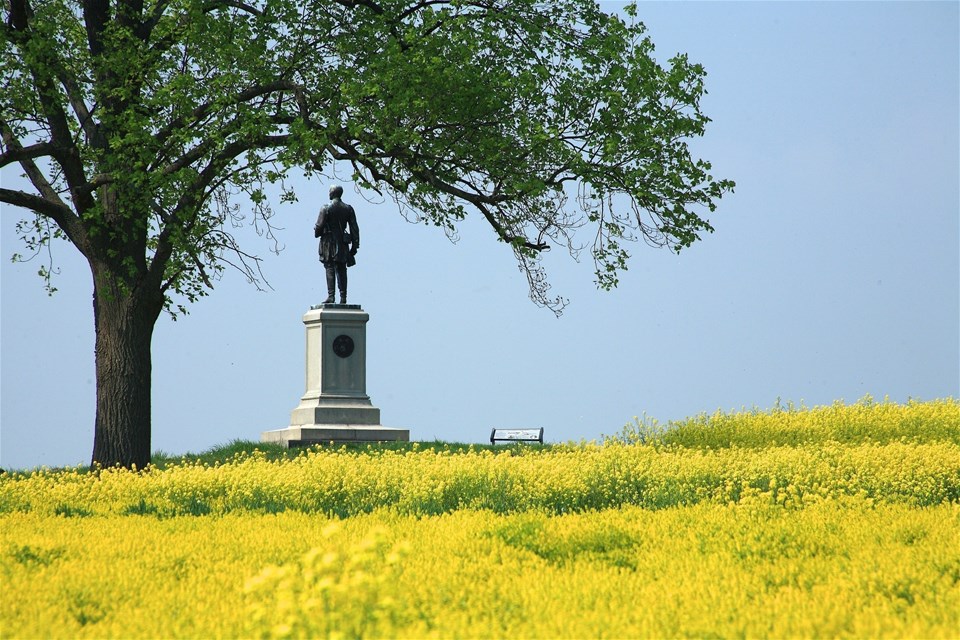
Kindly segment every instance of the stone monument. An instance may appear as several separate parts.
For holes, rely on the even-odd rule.
[[[325,268],[328,297],[324,303],[311,308],[302,318],[306,328],[306,392],[292,413],[290,426],[284,429],[263,432],[260,439],[265,442],[280,442],[289,447],[321,443],[388,441],[409,441],[409,430],[384,427],[380,425],[380,410],[373,406],[366,392],[366,326],[369,316],[359,305],[346,304],[347,288],[347,268],[354,265],[360,237],[354,209],[341,200],[343,188],[334,184],[329,191],[331,202],[322,208],[314,228],[315,237],[320,238],[319,257]],[[340,304],[334,304],[335,285],[340,290]]]
[[[370,316],[357,304],[323,304],[312,308],[303,317],[306,333],[306,391],[297,407],[292,411],[290,426],[284,429],[262,432],[262,442],[279,442],[291,447],[322,443],[393,441],[409,441],[409,430],[380,426],[380,410],[373,405],[366,391],[366,325]]]

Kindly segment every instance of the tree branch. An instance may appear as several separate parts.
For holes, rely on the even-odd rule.
[[[237,94],[227,105],[240,104],[256,98],[280,91],[288,91],[301,92],[302,88],[293,81],[280,79],[267,84],[253,86]],[[214,102],[209,102],[195,108],[190,115],[190,122],[188,123],[182,118],[177,118],[170,122],[154,136],[161,147],[177,129],[193,126],[211,113],[215,107]],[[170,174],[188,165],[203,155],[203,151],[197,153],[197,149],[203,146],[202,144],[166,165],[162,170],[164,174]],[[305,105],[301,107],[301,113],[305,107]],[[220,104],[216,106],[228,106]]]
[[[59,224],[63,220],[74,215],[67,205],[51,201],[45,198],[35,195],[26,193],[22,191],[12,190],[0,187],[0,201],[5,203],[24,208],[49,217]]]
[[[31,182],[44,199],[58,206],[67,207],[56,191],[33,161],[33,157],[23,157],[18,160]],[[0,131],[4,144],[8,150],[7,152],[15,155],[24,149],[5,120],[0,120]]]
[[[197,216],[208,196],[207,189],[212,182],[217,179],[223,168],[236,158],[251,150],[282,147],[288,143],[290,135],[270,136],[266,135],[254,139],[234,142],[226,146],[212,158],[205,168],[198,172],[196,179],[187,187],[157,237],[157,246],[149,268],[152,277],[160,282],[173,251],[171,239],[175,223],[188,227],[192,222],[185,220],[182,214],[187,211],[192,211],[191,219]]]
[[[0,188],[0,201],[17,206],[29,209],[54,220],[57,224],[80,251],[85,255],[88,249],[87,234],[79,218],[61,198],[32,159],[28,157],[19,160],[21,166],[40,195],[34,195],[23,192]],[[23,148],[5,121],[0,120],[0,131],[8,153],[22,152]]]
[[[110,12],[109,0],[83,0],[83,16],[87,34],[88,44],[91,54],[95,56],[99,56],[103,50],[102,34],[109,20],[109,10]]]
[[[143,21],[138,31],[138,37],[144,42],[148,42],[154,29],[159,22],[169,4],[169,0],[158,0],[155,5],[149,18]]]
[[[97,147],[103,147],[103,141],[99,139],[99,128],[93,119],[92,114],[84,101],[80,90],[74,79],[68,76],[62,65],[57,64],[57,76],[67,95],[68,100],[90,144]]]
[[[373,11],[380,16],[384,13],[384,9],[378,4],[372,0],[335,0],[336,3],[347,8],[355,8],[359,6],[365,7]]]
[[[53,149],[50,156],[54,158],[62,169],[68,185],[73,190],[87,182],[79,152],[73,139],[67,116],[59,101],[50,97],[57,95],[56,83],[50,73],[49,66],[57,67],[57,60],[49,42],[41,42],[46,64],[39,64],[34,60],[28,65],[43,111],[44,118],[51,134],[49,142]],[[19,38],[18,46],[23,50],[30,46],[35,37],[29,22],[32,12],[26,0],[11,0],[10,24]],[[34,163],[27,159],[23,165],[31,180],[45,198],[49,198],[50,194],[44,192],[43,185],[50,186]],[[93,203],[89,196],[78,194],[74,203],[79,212],[87,210]],[[6,143],[9,127],[3,122],[4,131],[3,135]]]
[[[238,0],[213,0],[204,4],[203,11],[208,12],[225,7],[231,7],[242,10],[258,17],[262,16],[263,12],[253,6]]]
[[[10,0],[8,6],[10,11],[7,22],[8,26],[18,31],[25,31],[28,27],[29,20],[32,16],[33,12],[27,0]]]
[[[415,157],[402,150],[397,150],[386,155],[393,159],[399,160],[404,167],[412,176],[445,194],[458,198],[471,204],[478,209],[502,241],[515,246],[519,243],[524,248],[539,252],[549,250],[551,245],[541,240],[534,242],[524,237],[512,234],[499,222],[492,208],[498,206],[505,200],[504,196],[487,195],[476,190],[467,191],[438,177],[435,173],[419,166]],[[328,146],[328,151],[334,158],[361,164],[370,174],[375,181],[383,181],[402,192],[405,186],[391,176],[383,174],[373,162],[345,139],[341,138]]]
[[[54,149],[53,145],[47,142],[38,143],[25,147],[14,147],[9,144],[7,140],[7,127],[3,125],[4,137],[3,135],[4,143],[8,145],[8,150],[0,155],[0,167],[16,162],[20,162],[53,155]]]

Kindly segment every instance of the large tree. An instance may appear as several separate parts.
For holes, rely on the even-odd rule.
[[[639,239],[679,250],[713,229],[704,217],[733,183],[710,176],[710,164],[691,156],[687,142],[703,133],[708,119],[700,112],[704,70],[681,54],[661,64],[632,7],[621,17],[606,14],[591,0],[82,0],[6,0],[3,10],[0,101],[1,167],[17,163],[33,189],[0,188],[0,201],[30,211],[18,228],[28,247],[34,250],[63,237],[85,256],[93,276],[97,395],[93,463],[146,466],[150,455],[151,337],[158,317],[204,295],[225,265],[234,265],[256,278],[257,258],[239,246],[231,230],[243,202],[249,219],[270,226],[266,185],[283,182],[291,168],[319,175],[336,163],[348,167],[360,186],[388,193],[407,212],[452,234],[466,215],[483,215],[496,239],[508,244],[529,279],[532,299],[557,311],[564,301],[550,298],[538,255],[555,243],[577,252],[577,233],[586,234],[601,288],[614,287],[628,257],[624,242]]]

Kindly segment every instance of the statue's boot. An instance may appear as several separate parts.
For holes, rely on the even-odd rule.
[[[326,304],[331,304],[335,302],[336,280],[336,273],[334,267],[326,267],[326,279],[328,294],[328,298],[323,302]]]
[[[340,304],[347,304],[347,265],[344,263],[337,263],[337,276],[339,280],[340,300]]]

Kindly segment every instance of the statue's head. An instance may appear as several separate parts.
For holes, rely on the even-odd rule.
[[[336,199],[341,197],[343,193],[343,187],[335,184],[330,186],[329,192],[329,196],[331,200]]]

